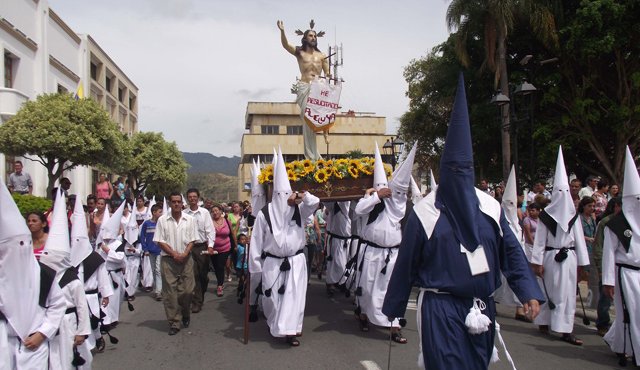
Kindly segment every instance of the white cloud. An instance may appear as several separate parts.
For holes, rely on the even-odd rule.
[[[290,43],[299,44],[299,37],[294,34],[295,29],[306,29],[311,18],[315,20],[317,30],[324,30],[328,34],[318,42],[323,51],[336,40],[344,45],[344,64],[339,73],[346,80],[340,102],[344,109],[373,112],[387,117],[388,131],[396,131],[398,117],[407,109],[406,84],[402,76],[403,70],[410,60],[424,55],[434,46],[446,40],[447,34],[444,18],[447,3],[443,0],[371,1],[332,1],[318,2],[241,0],[235,1],[176,0],[113,1],[85,0],[49,0],[50,5],[76,32],[90,34],[140,89],[139,127],[145,131],[162,131],[168,140],[176,141],[180,150],[230,156],[239,154],[247,101],[294,101],[289,89],[298,74],[297,62],[281,46],[275,20],[283,19]]]

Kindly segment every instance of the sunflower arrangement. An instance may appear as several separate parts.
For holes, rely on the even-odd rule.
[[[332,160],[327,160],[321,159],[314,162],[308,159],[297,161],[289,162],[285,164],[289,180],[294,182],[301,181],[305,181],[319,183],[326,183],[330,178],[341,179],[346,179],[350,178],[355,179],[365,176],[369,176],[373,174],[373,168],[374,158],[365,157],[356,159],[347,159],[343,158]],[[267,165],[262,170],[258,178],[260,184],[273,183],[273,165]],[[388,177],[391,173],[391,166],[384,164],[385,170]]]

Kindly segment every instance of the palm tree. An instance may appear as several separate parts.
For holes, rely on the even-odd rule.
[[[480,37],[484,40],[485,50],[485,58],[480,69],[488,68],[494,75],[494,88],[500,88],[501,92],[509,98],[508,74],[506,60],[507,49],[506,44],[509,34],[513,29],[515,21],[519,17],[527,19],[537,37],[552,49],[557,47],[558,41],[552,7],[558,1],[548,0],[452,0],[447,10],[446,19],[449,32],[457,31],[456,51],[462,64],[467,66],[471,63],[466,48],[466,41],[471,37]],[[503,177],[505,182],[509,174],[511,162],[509,127],[510,123],[509,104],[504,104],[501,109],[502,127],[501,135],[502,141],[502,161]],[[476,30],[482,30],[482,35],[477,34]]]

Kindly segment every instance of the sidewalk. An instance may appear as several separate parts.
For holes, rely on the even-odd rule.
[[[589,291],[587,282],[583,281],[578,284],[583,300],[584,300],[586,317],[591,321],[591,326],[595,326],[597,315],[597,309],[588,307],[586,299]],[[575,315],[583,319],[585,315],[583,312],[579,296],[576,296],[577,303]],[[615,308],[613,304],[610,309],[611,323],[615,320]]]

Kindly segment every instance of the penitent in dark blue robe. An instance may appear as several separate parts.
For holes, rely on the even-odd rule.
[[[466,256],[461,252],[460,243],[456,238],[446,215],[436,209],[434,193],[430,195],[415,207],[430,203],[431,212],[421,213],[421,220],[414,209],[408,218],[397,260],[384,301],[382,312],[389,317],[404,317],[407,303],[413,286],[435,289],[450,294],[439,294],[427,291],[423,292],[421,311],[421,342],[425,368],[430,369],[486,369],[490,361],[494,344],[495,326],[491,325],[489,331],[476,335],[469,334],[464,322],[475,297],[485,301],[487,308],[483,312],[495,324],[495,304],[490,296],[500,285],[500,270],[504,274],[511,288],[523,303],[533,298],[543,302],[543,295],[529,267],[525,256],[516,238],[511,231],[504,215],[491,204],[487,208],[491,208],[493,217],[480,211],[477,220],[480,244],[484,247],[490,271],[473,277]],[[423,222],[426,214],[432,217],[427,223],[432,226],[428,237]],[[483,205],[495,200],[484,199],[483,195],[478,194],[481,210]]]

